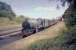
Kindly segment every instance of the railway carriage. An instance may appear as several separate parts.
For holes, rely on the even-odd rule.
[[[41,19],[36,19],[32,20],[25,20],[22,24],[22,36],[23,38],[35,33],[39,32],[53,25],[57,23],[57,21],[55,21],[51,22],[51,20]]]

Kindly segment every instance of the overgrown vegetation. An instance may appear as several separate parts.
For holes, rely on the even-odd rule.
[[[76,46],[76,0],[72,0],[71,4],[67,10],[65,12],[63,16],[64,17],[64,21],[68,29],[68,32],[65,34],[64,35],[68,34],[67,37],[69,37],[67,43],[65,44],[75,44]]]
[[[56,37],[52,39],[51,38],[47,39],[44,39],[33,42],[30,46],[27,47],[29,48],[25,48],[22,50],[75,50],[76,48],[76,40],[75,42],[76,36],[76,27],[72,28],[71,29],[67,31],[63,31],[61,35]],[[60,33],[61,33],[61,32],[60,31]]]
[[[63,16],[64,18],[65,23],[67,27],[67,28],[74,27],[76,24],[76,0],[72,0],[71,4],[67,10],[65,12]]]
[[[5,26],[14,25],[18,25],[22,24],[23,20],[25,20],[25,18],[20,16],[16,17],[12,20],[8,19],[10,18],[0,17],[0,26]]]
[[[2,2],[0,2],[0,26],[6,25],[5,26],[9,25],[13,25],[17,23],[18,22],[14,21],[16,17],[15,13],[13,12],[11,6],[6,3]]]
[[[24,16],[21,15],[21,16],[16,17],[16,16],[11,7],[11,6],[6,3],[0,1],[0,26],[15,25],[17,25],[21,24],[24,19],[25,19]]]
[[[12,10],[11,6],[6,3],[2,2],[0,2],[0,17],[9,18],[11,20],[13,20],[16,16],[14,12]]]

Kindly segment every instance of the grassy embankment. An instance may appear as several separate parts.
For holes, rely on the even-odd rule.
[[[5,46],[2,48],[0,49],[5,50],[20,50],[18,49],[25,50],[46,50],[52,46],[49,45],[54,45],[52,44],[56,43],[56,41],[54,41],[54,40],[59,37],[61,35],[62,35],[63,30],[67,30],[66,29],[64,22],[61,22],[57,23],[57,24],[53,26],[48,28],[49,29],[45,29],[45,30],[35,34],[28,37],[15,42]],[[61,43],[59,42],[57,42],[57,43]],[[58,39],[57,41],[59,41]],[[60,41],[61,41],[61,40],[60,39]],[[55,38],[55,39],[54,39],[54,38]]]
[[[51,33],[53,34],[52,35],[48,34],[51,36],[48,36],[50,38],[47,38],[35,41],[28,46],[27,48],[21,49],[22,50],[75,50],[76,48],[76,40],[75,42],[76,36],[76,26],[68,30],[69,29],[65,29],[63,30],[62,28],[67,28],[65,27],[63,25],[63,24],[62,22],[59,26],[63,26],[61,29],[60,27],[57,26],[59,25],[55,26],[56,29],[52,30],[51,30],[50,34]],[[50,37],[53,35],[55,35],[56,33],[59,35],[52,38]],[[61,30],[60,31],[56,31],[56,30],[57,29]],[[55,32],[52,33],[52,31],[53,31]],[[47,33],[48,33],[48,32],[47,31]],[[59,33],[60,34],[58,34],[58,33]]]
[[[3,26],[14,26],[18,25],[19,26],[20,25],[22,21],[19,21],[21,20],[17,18],[13,20],[10,20],[7,18],[0,17],[0,24],[1,28]]]
[[[66,35],[65,36],[63,34],[66,29],[64,22],[61,22],[56,25],[45,31],[44,32],[42,32],[43,35],[40,35],[40,37],[37,38],[36,40],[34,39],[35,41],[32,43],[28,47],[24,47],[24,49],[21,49],[21,50],[57,50],[58,49],[58,50],[61,50],[61,49],[64,50],[64,49],[68,49],[67,46],[64,45],[65,42],[69,39],[66,39],[67,38]],[[41,36],[43,36],[44,34],[47,34],[45,35],[46,36],[46,38],[41,37]],[[42,38],[38,40],[38,38]],[[39,35],[38,36],[39,36]]]
[[[3,50],[70,50],[68,49],[73,50],[74,50],[73,47],[75,48],[75,46],[73,45],[68,45],[67,41],[68,42],[72,41],[70,40],[76,37],[75,36],[71,36],[72,34],[72,32],[76,32],[75,30],[76,30],[76,29],[74,29],[68,31],[64,23],[65,22],[60,22],[55,25],[47,29],[45,29],[45,30],[38,33],[30,36],[28,37],[15,42],[5,46],[6,47],[0,48]]]

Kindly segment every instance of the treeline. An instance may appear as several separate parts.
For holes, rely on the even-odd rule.
[[[22,22],[25,18],[23,15],[17,16],[14,12],[9,4],[5,3],[0,1],[0,26],[7,25],[11,25],[16,24],[14,25],[19,24],[23,23]]]
[[[63,14],[64,21],[68,29],[68,31],[64,34],[64,38],[65,36],[67,38],[67,42],[65,38],[64,40],[66,41],[66,44],[71,45],[75,45],[76,47],[76,0],[71,0],[71,2],[69,2],[70,4],[69,8],[65,11],[64,16]],[[76,49],[75,46],[74,48]]]
[[[11,6],[6,3],[2,2],[0,2],[0,17],[6,18],[10,18],[8,19],[13,20],[16,16],[11,7]]]

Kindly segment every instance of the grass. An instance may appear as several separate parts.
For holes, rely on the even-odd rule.
[[[63,31],[61,35],[56,37],[52,39],[51,38],[39,40],[34,42],[31,44],[29,44],[31,45],[26,48],[22,49],[23,50],[72,50],[76,49],[75,47],[76,45],[75,46],[73,45],[69,45],[65,43],[69,41],[69,39],[68,41],[69,37],[68,38],[69,35],[68,33],[68,37],[67,35],[62,34],[64,33]],[[71,40],[72,39],[70,39],[70,40]]]
[[[57,47],[60,47],[60,41],[63,41],[61,38],[57,39],[58,37],[53,38],[53,39],[49,38],[48,39],[42,39],[42,40],[39,40],[34,42],[31,44],[28,47],[21,50],[51,50],[51,49],[56,49]],[[55,47],[56,47],[56,48]]]
[[[22,49],[23,50],[76,50],[76,43],[75,45],[76,42],[73,44],[69,42],[73,42],[73,39],[76,39],[76,26],[68,30],[60,32],[58,32],[62,34],[58,36],[51,39],[51,38],[44,39],[36,41],[31,44],[26,48]]]
[[[51,27],[50,29],[47,30],[47,31],[45,31],[45,33],[42,33],[42,34],[46,34],[46,36],[49,36],[45,38],[37,40],[30,44],[27,48],[26,47],[20,50],[51,50],[52,48],[53,50],[57,50],[58,49],[58,50],[61,50],[63,48],[66,47],[66,49],[69,49],[69,48],[67,48],[68,47],[63,45],[66,41],[64,41],[65,38],[67,40],[63,35],[64,32],[66,31],[64,29],[65,29],[65,27],[63,23],[59,23],[58,25],[54,26],[53,28]],[[57,33],[59,36],[55,36]],[[53,39],[51,36],[53,36],[54,35]],[[49,32],[48,31],[49,30]],[[51,28],[52,28],[52,29]],[[48,34],[48,35],[47,35]],[[40,36],[41,37],[41,36]],[[48,38],[49,37],[49,38]]]
[[[4,17],[1,18],[0,16],[0,26],[4,26],[15,25],[20,25],[22,23],[17,20],[10,20],[7,18],[2,18]]]

